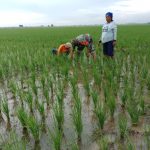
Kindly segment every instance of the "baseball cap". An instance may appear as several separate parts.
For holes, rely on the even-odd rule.
[[[108,16],[112,18],[113,18],[113,13],[109,12],[107,12],[105,16],[107,17]]]
[[[69,42],[68,41],[65,45],[67,46],[65,47],[71,48],[72,46],[73,45]]]

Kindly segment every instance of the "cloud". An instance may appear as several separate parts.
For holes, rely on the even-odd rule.
[[[38,6],[36,5],[41,6],[49,6],[61,4],[59,5],[64,4],[71,2],[69,1],[71,0],[14,0],[13,2],[17,4],[28,5],[33,5]]]
[[[101,24],[105,22],[105,13],[108,11],[112,11],[114,14],[114,20],[119,23],[134,22],[138,20],[139,18],[139,22],[145,22],[150,21],[150,18],[147,18],[150,16],[149,1],[149,0],[108,0],[107,1],[101,0],[92,0],[94,1],[88,0],[75,0],[77,1],[69,0],[6,0],[1,3],[0,8],[0,21],[1,19],[0,26],[10,25],[8,26],[18,26],[18,24],[33,25],[38,25],[45,24],[45,25],[53,23],[55,25],[75,25],[82,24],[80,25],[87,24]]]
[[[108,5],[107,9],[110,11],[114,13],[114,20],[118,23],[145,23],[150,21],[150,17],[147,16],[150,16],[149,1],[150,0],[121,0],[116,2],[115,1],[112,5]]]
[[[145,23],[150,22],[150,17],[148,20],[147,16],[150,16],[150,11],[149,13],[145,12],[147,13],[141,13],[131,14],[133,15],[129,14],[123,14],[117,15],[117,14],[116,12],[116,17],[115,18],[116,22],[123,24],[124,23]]]
[[[149,0],[125,0],[121,1],[115,2],[113,6],[110,6],[110,9],[115,10],[128,14],[144,13],[148,12],[150,11],[149,6]]]
[[[15,26],[21,24],[27,25],[36,24],[42,24],[40,23],[44,22],[45,19],[47,19],[45,15],[40,13],[31,12],[17,11],[1,11],[0,16],[0,20],[2,20],[1,25],[2,26]]]

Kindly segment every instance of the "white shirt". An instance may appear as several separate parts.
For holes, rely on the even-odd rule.
[[[102,28],[101,42],[104,43],[118,39],[117,38],[117,26],[114,21],[109,22],[111,23],[105,23]]]

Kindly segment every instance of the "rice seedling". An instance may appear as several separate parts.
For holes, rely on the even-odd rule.
[[[145,125],[144,130],[144,134],[147,146],[147,149],[150,149],[150,125]]]
[[[119,58],[115,60],[115,64],[116,66],[115,71],[115,75],[117,79],[120,79],[122,72],[123,67],[122,69],[123,64],[123,60],[122,56],[119,60]]]
[[[98,67],[97,69],[97,66],[93,66],[93,75],[95,83],[97,86],[100,92],[101,89],[102,79],[102,77],[101,71]]]
[[[28,116],[24,109],[21,107],[19,109],[18,107],[17,115],[20,122],[23,128],[23,136],[24,134],[26,138],[28,135],[27,126],[27,122]]]
[[[23,72],[22,72],[20,77],[21,89],[25,88],[24,87],[24,79]]]
[[[57,86],[58,89],[57,90],[56,99],[58,103],[61,110],[63,110],[63,106],[64,94],[64,83],[61,82],[61,80],[58,80],[58,88]]]
[[[71,92],[73,97],[72,101],[75,105],[76,101],[76,99],[78,99],[79,94],[78,96],[79,92],[78,89],[74,87],[73,87]]]
[[[108,91],[111,90],[109,88],[111,87],[107,86],[107,83],[103,83],[104,96],[104,99],[106,103],[107,101],[107,100],[109,93]]]
[[[37,145],[38,145],[40,141],[40,126],[35,117],[33,116],[29,116],[27,120],[27,127],[30,132],[31,133],[33,137],[35,142],[35,147],[37,143]]]
[[[37,104],[37,108],[42,118],[42,120],[45,120],[45,115],[44,102],[41,102],[41,104],[38,100]]]
[[[5,97],[2,101],[2,110],[5,115],[6,115],[7,119],[7,128],[9,131],[11,127],[10,120],[9,109],[8,105],[8,101]]]
[[[56,127],[53,129],[53,131],[49,129],[49,133],[50,139],[53,143],[53,146],[54,150],[61,150],[62,134],[62,131],[60,130]]]
[[[0,136],[0,141],[2,144],[0,146],[1,149],[6,150],[26,150],[26,142],[18,137],[19,136],[15,133],[14,129],[13,131],[9,132],[7,136],[8,137]]]
[[[134,68],[134,64],[131,65],[133,69],[130,71],[129,77],[131,86],[135,87],[136,82],[136,78],[138,77],[135,76],[136,72],[134,70],[135,66]]]
[[[147,76],[147,81],[146,82],[148,90],[150,90],[150,75]]]
[[[53,75],[49,77],[52,77],[50,79],[54,80],[56,82],[58,78],[57,79],[57,74],[56,69],[53,69],[51,75]],[[55,61],[54,63],[56,63]]]
[[[71,150],[79,150],[80,149],[77,143],[76,143],[71,146]]]
[[[113,118],[116,107],[116,101],[115,97],[111,91],[109,92],[110,96],[109,94],[107,100],[107,105],[109,109],[111,118],[112,120]],[[111,95],[111,93],[112,93],[112,94]]]
[[[14,97],[14,100],[16,104],[16,98],[18,89],[16,83],[15,82],[11,80],[9,84],[9,87]]]
[[[123,89],[123,91],[121,96],[122,106],[124,108],[128,99],[128,91],[126,87]]]
[[[146,81],[142,80],[140,82],[140,93],[143,93],[144,92],[145,82]]]
[[[112,71],[111,71],[107,68],[104,70],[106,71],[105,75],[107,83],[109,87],[112,87],[112,85],[114,78]]]
[[[4,82],[3,78],[4,80],[3,69],[1,64],[0,66],[0,80],[3,84],[4,83],[3,80]]]
[[[33,82],[31,82],[31,86],[32,90],[35,95],[35,96],[37,100],[38,94],[38,92],[36,84]]]
[[[50,106],[50,100],[49,91],[49,87],[47,86],[45,86],[43,93],[44,96],[46,100],[47,106],[48,109]]]
[[[81,135],[83,128],[82,120],[81,115],[81,114],[77,112],[77,109],[73,109],[72,113],[73,123],[75,127],[75,130],[77,134],[77,140],[80,141],[81,141]]]
[[[78,91],[77,80],[77,76],[75,74],[75,77],[70,78],[71,90],[74,100],[78,95]]]
[[[38,92],[36,84],[36,80],[35,73],[33,71],[31,77],[31,82],[30,82],[33,93],[35,94],[37,100],[38,94]]]
[[[126,149],[131,150],[136,150],[136,148],[132,140],[128,137],[127,140]]]
[[[41,116],[41,126],[43,131],[46,132],[46,128],[45,123],[46,125],[45,121],[45,117],[46,119],[45,115],[44,102],[41,102],[41,104],[38,100],[37,104],[37,108]]]
[[[109,150],[109,143],[108,138],[103,136],[100,140],[99,143],[100,149],[105,150]]]
[[[78,90],[77,85],[72,85],[71,88],[71,92],[74,99],[76,98],[77,95],[78,97]]]
[[[56,71],[56,75],[57,79],[60,79],[61,75],[61,69],[60,71],[61,66],[60,68],[59,64],[58,62],[56,66],[55,64],[56,68],[55,71]],[[59,63],[59,60],[58,61]]]
[[[146,64],[143,64],[143,68],[142,66],[141,70],[142,68],[141,72],[141,76],[143,80],[146,80],[148,74],[148,70]]]
[[[67,81],[69,76],[68,77],[69,73],[70,63],[68,63],[68,61],[70,61],[68,58],[67,62],[67,63],[63,61],[64,63],[63,67],[61,68],[62,70],[62,74],[63,74],[66,81]],[[66,59],[67,59],[67,58],[66,57]]]
[[[94,89],[91,93],[93,101],[94,107],[94,109],[96,109],[99,97],[98,98],[98,94]]]
[[[47,80],[48,84],[49,88],[50,86],[51,96],[51,100],[53,103],[54,99],[54,82],[52,77],[50,76],[47,78],[48,82]],[[53,76],[54,76],[54,75],[53,74]]]
[[[119,127],[120,137],[122,139],[124,139],[125,135],[126,137],[127,131],[127,117],[126,119],[125,115],[120,115],[119,118],[118,123]]]
[[[25,92],[20,89],[18,89],[18,95],[20,99],[19,103],[20,102],[21,102],[21,106],[23,109],[24,105],[25,93]]]
[[[84,83],[84,87],[86,91],[87,96],[89,97],[90,95],[90,85],[88,81],[86,80]]]
[[[1,122],[3,118],[2,117],[2,113],[1,104],[2,102],[0,100],[0,122]]]
[[[126,88],[128,87],[130,82],[128,78],[128,74],[126,73],[125,73],[122,78],[123,80],[123,85],[124,89],[128,89]]]
[[[83,128],[82,118],[81,113],[82,106],[81,105],[81,101],[79,97],[76,97],[75,101],[74,99],[74,106],[72,110],[72,118],[76,133],[77,133],[77,137],[78,141],[81,141],[81,135]]]
[[[130,102],[135,102],[135,87],[133,87],[130,85],[129,84],[126,88],[126,92],[128,96],[127,95],[128,100],[127,98],[127,103]]]
[[[31,77],[32,75],[32,79],[35,79],[34,76],[35,78],[34,74],[35,76],[36,66],[36,62],[34,61],[30,66],[30,68],[32,73]],[[34,57],[34,59],[35,59],[35,58]],[[33,80],[33,82],[34,82],[34,81]]]
[[[55,121],[56,120],[58,127],[59,130],[62,130],[62,128],[64,120],[64,112],[60,103],[57,101],[54,106],[53,108],[54,116]]]
[[[112,86],[111,84],[113,92],[115,97],[117,97],[117,96],[119,92],[119,87],[120,85],[118,80],[116,76],[115,76],[112,82]]]
[[[102,131],[103,127],[104,129],[104,124],[106,120],[106,111],[105,107],[103,103],[99,103],[97,106],[97,107],[95,111],[96,116],[97,116],[98,121],[98,125]]]
[[[7,66],[6,64],[4,65],[5,67],[4,71],[3,69],[4,75],[7,81],[9,81],[9,80],[12,76],[13,71],[12,70],[11,65],[11,61],[9,60],[7,60]]]
[[[33,96],[31,92],[29,90],[26,95],[25,100],[28,104],[30,110],[30,114],[31,112],[33,115]]]
[[[90,86],[89,81],[90,83],[88,72],[87,70],[83,69],[83,74],[84,80],[83,78],[84,86],[84,87],[86,91],[86,93],[89,98],[90,94]]]
[[[131,119],[132,125],[137,125],[139,120],[140,112],[139,113],[138,103],[134,101],[136,100],[134,99],[133,98],[132,102],[129,102],[127,108],[129,114]]]
[[[139,111],[141,114],[142,115],[146,114],[145,113],[145,105],[144,98],[141,94],[139,97],[139,101],[138,99],[139,103]]]
[[[42,88],[44,92],[46,82],[45,75],[44,73],[41,77],[41,81],[40,79],[42,87]]]
[[[62,109],[63,106],[63,102],[64,96],[64,88],[60,86],[62,86],[63,85],[59,86],[59,88],[58,92],[56,96],[57,101]]]

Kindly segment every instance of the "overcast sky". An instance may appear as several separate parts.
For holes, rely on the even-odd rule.
[[[59,25],[86,25],[103,24],[105,21],[105,13],[109,11],[114,13],[114,19],[118,24],[123,23],[130,23],[134,22],[137,23],[141,23],[150,22],[150,0],[0,0],[0,26],[17,26],[20,24],[27,26],[50,25],[50,24]]]

